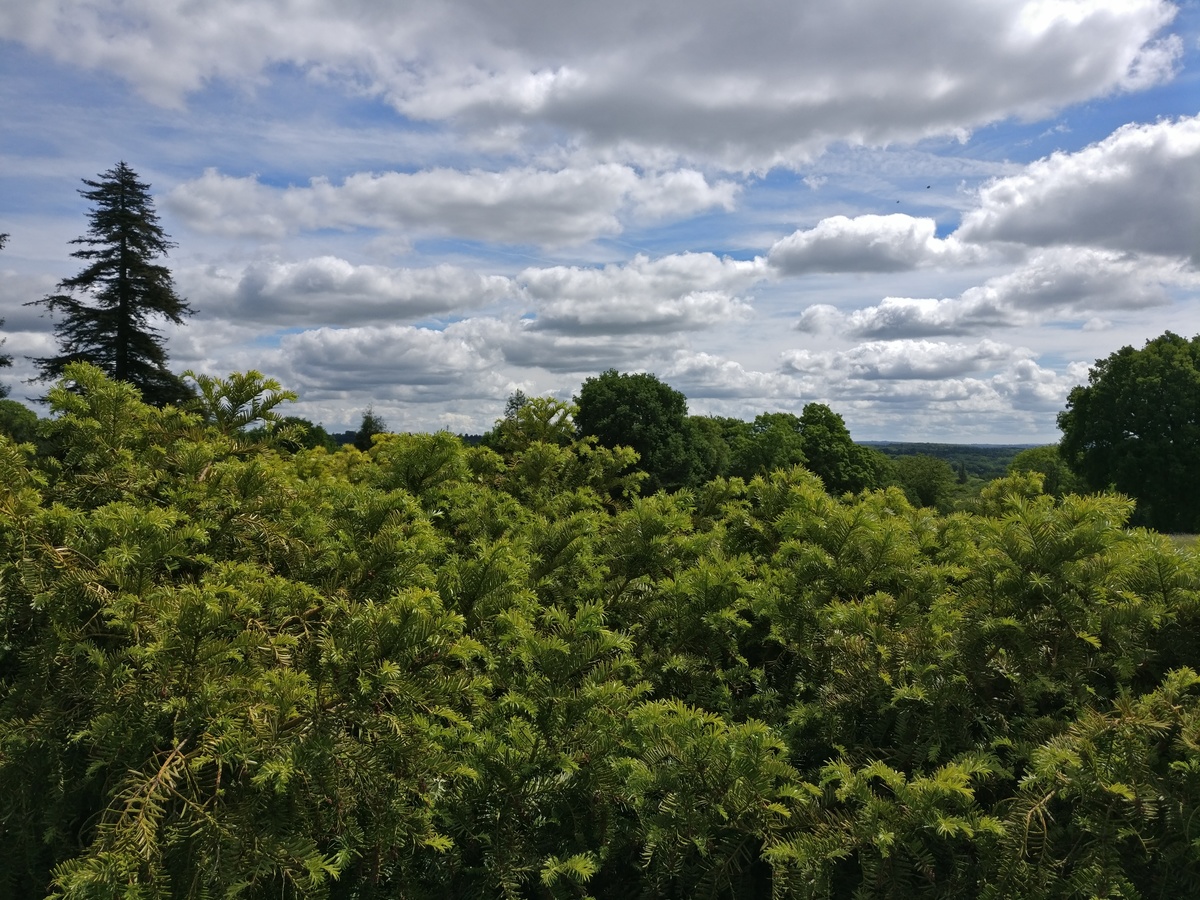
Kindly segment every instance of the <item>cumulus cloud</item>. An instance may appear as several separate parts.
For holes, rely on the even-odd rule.
[[[991,383],[997,394],[1006,399],[1017,409],[1040,410],[1059,410],[1063,408],[1067,393],[1080,381],[1073,372],[1058,372],[1041,366],[1031,359],[1020,359],[1008,370],[993,377]]]
[[[174,104],[214,79],[252,82],[274,66],[290,66],[358,93],[382,96],[406,117],[450,121],[457,127],[545,126],[594,145],[673,151],[743,169],[796,161],[838,141],[879,145],[965,130],[1013,116],[1031,117],[1116,90],[1137,90],[1170,77],[1181,53],[1179,39],[1161,34],[1177,10],[1165,0],[979,0],[968,5],[952,0],[903,5],[884,0],[816,7],[777,0],[760,5],[754,14],[718,0],[648,4],[635,0],[590,5],[530,3],[515,6],[468,0],[400,7],[357,0],[62,0],[53,4],[5,4],[0,10],[0,34],[73,64],[115,72],[157,103]]]
[[[629,166],[612,163],[548,171],[526,168],[497,171],[462,171],[440,168],[410,173],[358,173],[338,184],[319,178],[302,187],[273,188],[253,177],[233,177],[209,168],[201,178],[179,185],[166,198],[170,210],[199,231],[234,237],[275,239],[304,230],[371,228],[391,229],[513,244],[569,245],[620,232],[624,215],[644,220],[686,216],[711,208],[731,209],[739,188],[726,180],[711,185],[702,174],[690,170],[644,175]]]
[[[741,261],[705,253],[687,253],[666,256],[653,260],[641,253],[625,264],[596,267],[564,266],[526,269],[517,277],[531,298],[540,304],[533,329],[569,333],[671,332],[705,328],[743,318],[751,311],[748,303],[737,295],[766,276],[762,259]]]
[[[326,256],[297,261],[259,261],[238,270],[209,267],[184,273],[179,281],[189,295],[203,297],[202,310],[206,316],[230,316],[244,322],[345,325],[416,318],[460,312],[521,296],[520,288],[505,276],[480,274],[457,266],[445,264],[424,268],[396,268],[374,265],[356,265],[338,257]]]
[[[990,279],[981,286],[968,289],[962,296],[963,308],[1025,311],[1041,315],[1078,316],[1097,311],[1134,310],[1168,304],[1170,300],[1165,284],[1188,279],[1178,265],[1164,260],[1084,247],[1060,247],[1036,252],[1026,263],[1009,273]]]
[[[954,237],[940,239],[936,237],[936,222],[929,218],[917,218],[902,214],[889,215],[833,216],[822,220],[812,229],[798,231],[778,241],[771,247],[768,257],[771,266],[784,275],[799,275],[816,272],[897,272],[928,266],[961,264],[981,258],[981,248],[962,244]]]
[[[845,317],[845,332],[852,337],[892,340],[943,335],[965,335],[981,329],[1015,324],[1012,311],[986,297],[965,297],[957,299],[886,298],[877,306],[856,310]]]
[[[846,312],[824,303],[804,309],[795,327],[800,331],[813,334],[837,332],[853,338],[891,340],[988,332],[999,327],[1018,327],[1061,318],[1087,319],[1094,331],[1101,321],[1094,313],[1137,310],[1170,303],[1167,284],[1189,280],[1179,267],[1156,257],[1149,259],[1089,248],[1067,247],[1039,251],[1020,267],[970,288],[957,297],[943,299],[886,297],[879,304]]]
[[[1058,153],[1029,165],[1022,173],[994,181],[981,190],[978,208],[968,213],[955,234],[965,241],[1004,241],[1031,246],[1083,245],[1123,252],[1135,251],[1190,260],[1192,267],[1200,266],[1200,203],[1200,116],[1147,124],[1125,125],[1103,140],[1074,153]]]
[[[786,373],[760,371],[746,368],[742,363],[711,353],[680,349],[663,367],[661,374],[672,386],[685,394],[690,400],[721,399],[736,399],[789,404],[799,400],[803,392],[796,378]],[[745,414],[744,406],[740,411]]]
[[[332,325],[341,326],[467,313],[488,305],[527,311],[526,330],[583,335],[661,334],[710,328],[746,318],[752,310],[742,293],[764,278],[766,269],[761,259],[742,261],[706,253],[684,253],[653,259],[641,254],[626,263],[597,266],[528,267],[514,276],[485,274],[448,263],[419,269],[356,264],[332,255],[294,261],[262,260],[239,267],[197,267],[184,270],[179,280],[183,291],[195,299],[206,318],[231,318],[243,323],[286,323],[291,326]]]
[[[319,391],[339,390],[369,391],[374,396],[418,402],[493,397],[497,392],[492,371],[500,356],[473,338],[469,330],[454,324],[443,331],[402,325],[370,327],[318,328],[283,336],[274,356],[290,377],[290,383]]]
[[[481,342],[496,349],[506,363],[515,367],[543,369],[560,375],[571,374],[592,375],[610,368],[625,370],[646,370],[660,363],[682,344],[682,337],[676,334],[632,333],[609,334],[597,333],[562,333],[540,329],[529,319],[511,320],[507,319],[479,318],[468,323]]]
[[[1040,365],[1028,350],[984,340],[974,344],[913,341],[862,344],[845,350],[823,351],[791,350],[783,355],[781,370],[801,382],[810,396],[835,404],[857,436],[874,433],[895,439],[898,418],[907,423],[899,430],[910,440],[962,440],[964,435],[974,435],[976,440],[1016,442],[1040,421],[1062,408],[1068,392],[1086,372],[1086,366],[1070,365],[1063,372]]]
[[[846,350],[828,351],[792,350],[784,354],[783,371],[799,374],[825,373],[856,380],[937,380],[955,378],[969,373],[983,371],[1016,358],[1022,352],[1011,346],[985,339],[972,344],[916,340],[876,341],[861,343]]]

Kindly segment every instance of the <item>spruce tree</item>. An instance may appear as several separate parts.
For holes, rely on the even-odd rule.
[[[182,400],[190,395],[182,380],[168,369],[163,337],[149,322],[157,317],[179,324],[193,310],[175,292],[170,271],[155,261],[174,246],[159,224],[147,183],[139,181],[136,173],[123,161],[94,180],[82,179],[88,189],[78,192],[92,203],[88,234],[71,242],[83,246],[71,255],[88,263],[81,273],[58,284],[58,292],[28,305],[42,305],[59,318],[54,331],[62,352],[57,356],[34,359],[43,380],[59,378],[68,364],[81,361],[92,363],[114,378],[138,387],[146,401],[159,406]]]
[[[0,352],[0,368],[8,367],[12,365],[12,360],[11,356]],[[4,247],[9,237],[8,233],[0,233],[0,250]],[[5,398],[8,394],[8,387],[0,383],[0,398]],[[3,326],[4,320],[0,317],[0,326]],[[0,346],[4,344],[4,339],[0,339]]]

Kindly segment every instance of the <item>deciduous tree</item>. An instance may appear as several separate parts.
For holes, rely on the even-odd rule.
[[[1200,528],[1200,481],[1194,475],[1200,467],[1200,335],[1190,340],[1168,331],[1137,350],[1128,345],[1096,363],[1089,372],[1089,384],[1074,388],[1057,422],[1063,433],[1061,451],[1069,466],[1095,490],[1112,486],[1138,500],[1134,521],[1165,531],[1194,531]]]
[[[584,382],[575,401],[578,409],[575,419],[580,435],[593,435],[606,447],[629,446],[639,453],[642,468],[649,476],[644,486],[646,492],[683,487],[689,483],[692,467],[687,438],[687,401],[684,395],[649,373],[626,374],[611,369]]]

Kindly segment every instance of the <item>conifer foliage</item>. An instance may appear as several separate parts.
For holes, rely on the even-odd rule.
[[[0,368],[11,366],[12,361],[11,356],[0,352]],[[6,233],[0,233],[0,248],[3,248],[7,242],[9,235]],[[8,392],[7,386],[0,384],[0,398],[7,396]],[[0,326],[4,325],[4,320],[0,318]],[[4,342],[0,338],[0,347]]]
[[[480,447],[447,434],[377,434],[368,450],[290,449],[277,409],[291,395],[257,372],[197,377],[194,404],[154,408],[93,366],[74,364],[48,396],[54,415],[42,426],[45,452],[0,434],[0,896],[76,900],[631,900],[1061,900],[1200,897],[1200,555],[1127,523],[1134,503],[1117,495],[1048,496],[1040,472],[1018,473],[985,487],[972,510],[946,514],[913,505],[898,488],[838,494],[801,465],[644,497],[633,450],[571,437],[575,408],[550,398],[529,399]]]
[[[35,360],[43,379],[59,378],[71,362],[90,362],[117,380],[128,382],[140,390],[145,400],[159,406],[184,399],[189,395],[182,381],[168,369],[162,336],[150,322],[159,318],[178,324],[192,312],[186,301],[176,294],[169,269],[157,262],[173,245],[159,223],[148,185],[123,161],[99,176],[100,181],[83,180],[88,189],[78,192],[92,204],[87,235],[71,242],[82,246],[71,255],[88,263],[79,274],[59,282],[58,291],[30,304],[44,307],[58,318],[54,331],[62,353]]]

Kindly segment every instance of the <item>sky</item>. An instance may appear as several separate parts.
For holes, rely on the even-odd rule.
[[[1095,360],[1168,331],[1200,333],[1200,3],[1196,0],[790,0],[606,0],[436,0],[0,0],[0,231],[11,235],[0,256],[0,333],[15,364],[0,375],[16,400],[43,393],[29,358],[56,354],[52,320],[28,305],[83,268],[70,242],[87,231],[83,185],[123,160],[150,184],[161,223],[176,245],[164,261],[195,315],[163,328],[172,367],[219,375],[256,368],[300,395],[291,411],[337,431],[355,427],[369,406],[395,431],[484,432],[515,390],[570,400],[585,379],[609,369],[652,373],[687,396],[691,413],[743,417],[828,403],[860,440],[1043,444],[1057,440],[1056,416]]]

